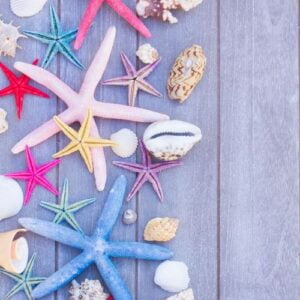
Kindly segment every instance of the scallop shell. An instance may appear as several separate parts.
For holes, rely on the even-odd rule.
[[[201,47],[197,45],[193,45],[193,46],[184,50],[179,56],[176,60],[174,64],[168,80],[167,87],[168,93],[170,98],[179,101],[180,103],[185,101],[190,95],[203,76],[206,63],[206,58],[204,53]]]
[[[145,130],[143,138],[144,143],[147,149],[152,155],[158,159],[166,161],[176,160],[184,156],[195,144],[201,140],[202,136],[200,128],[192,124],[183,121],[175,120],[169,120],[163,121],[156,122],[152,124]]]
[[[150,64],[155,62],[159,58],[159,54],[157,50],[148,43],[140,46],[138,50],[137,49],[136,54],[141,61],[146,64]]]
[[[30,17],[35,15],[39,13],[43,8],[47,1],[48,0],[10,0],[10,4],[12,12],[19,17]]]
[[[194,300],[195,298],[194,299],[194,294],[192,289],[188,289],[178,294],[167,298],[166,300]]]
[[[176,236],[176,234],[179,224],[179,220],[175,218],[170,218],[166,217],[164,218],[155,218],[149,221],[146,226],[144,232],[144,239],[147,241],[153,241],[164,242],[168,241],[172,239]]]
[[[138,144],[138,139],[135,133],[128,129],[124,128],[110,136],[110,139],[117,144],[116,146],[112,146],[112,149],[115,154],[123,158],[125,158],[129,157],[134,154],[137,148]]]
[[[12,23],[7,24],[0,20],[0,55],[15,57],[16,52],[17,48],[21,48],[20,47],[17,43],[18,39],[22,37],[26,38],[24,35],[20,34],[19,29],[20,28],[13,25],[12,24]]]
[[[0,108],[0,134],[3,133],[8,130],[8,122],[6,120],[7,113],[4,109]]]

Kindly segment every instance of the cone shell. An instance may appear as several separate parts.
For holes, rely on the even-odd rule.
[[[7,271],[19,274],[23,272],[27,264],[28,260],[28,245],[27,240],[23,237],[16,238],[17,234],[26,232],[25,228],[11,231],[0,233],[0,266],[7,270]]]
[[[12,12],[19,17],[30,17],[35,15],[39,13],[43,8],[47,1],[48,0],[10,0],[10,4]]]
[[[172,239],[176,236],[176,234],[179,224],[179,220],[175,218],[170,218],[166,217],[164,218],[155,218],[149,221],[145,228],[144,233],[144,239],[147,241],[151,241],[164,242],[168,241]]]
[[[193,45],[193,46],[184,50],[179,56],[176,60],[170,73],[168,81],[167,86],[168,93],[170,98],[176,100],[180,102],[184,102],[190,95],[203,76],[206,63],[206,58],[201,46],[197,45]]]
[[[201,140],[202,136],[200,128],[192,124],[185,122],[177,120],[169,120],[163,121],[156,122],[150,125],[144,132],[143,141],[147,149],[155,158],[166,161],[176,160],[182,157],[188,153],[192,148],[195,144]]]

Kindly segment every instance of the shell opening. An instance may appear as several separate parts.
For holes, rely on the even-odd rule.
[[[20,237],[12,242],[11,249],[11,262],[14,268],[16,273],[22,273],[25,269],[28,261],[29,253],[29,249],[27,240],[23,237]]]

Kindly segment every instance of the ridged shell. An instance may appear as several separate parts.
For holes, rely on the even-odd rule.
[[[19,17],[30,17],[35,15],[39,13],[43,8],[47,1],[48,0],[10,0],[10,4],[12,12]]]
[[[190,95],[203,76],[206,63],[206,58],[204,53],[201,47],[197,45],[193,45],[193,46],[184,50],[179,56],[176,60],[170,73],[167,85],[168,94],[171,99],[177,100],[180,102],[184,102]]]
[[[175,218],[170,218],[166,217],[164,218],[155,218],[149,221],[146,226],[144,232],[144,238],[146,241],[150,241],[165,242],[170,240],[174,238],[176,235],[177,230],[179,225],[179,220]]]
[[[194,294],[192,289],[188,289],[178,294],[167,298],[166,300],[194,300]]]
[[[3,133],[8,130],[8,122],[6,121],[6,117],[7,113],[4,109],[0,108],[0,134]]]
[[[195,144],[201,140],[202,136],[200,128],[192,124],[183,121],[175,120],[168,120],[166,121],[161,121],[153,123],[145,130],[143,138],[144,143],[147,149],[152,155],[158,159],[166,161],[176,160],[184,156]]]

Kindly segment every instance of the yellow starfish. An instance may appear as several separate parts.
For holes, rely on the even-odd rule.
[[[66,124],[62,121],[56,116],[53,118],[57,125],[61,130],[71,141],[67,146],[52,156],[56,158],[68,155],[77,151],[79,151],[88,169],[92,174],[93,170],[93,165],[92,161],[91,148],[112,146],[117,145],[110,140],[103,139],[91,137],[90,134],[92,115],[91,110],[88,110],[87,116],[85,118],[78,132]]]

